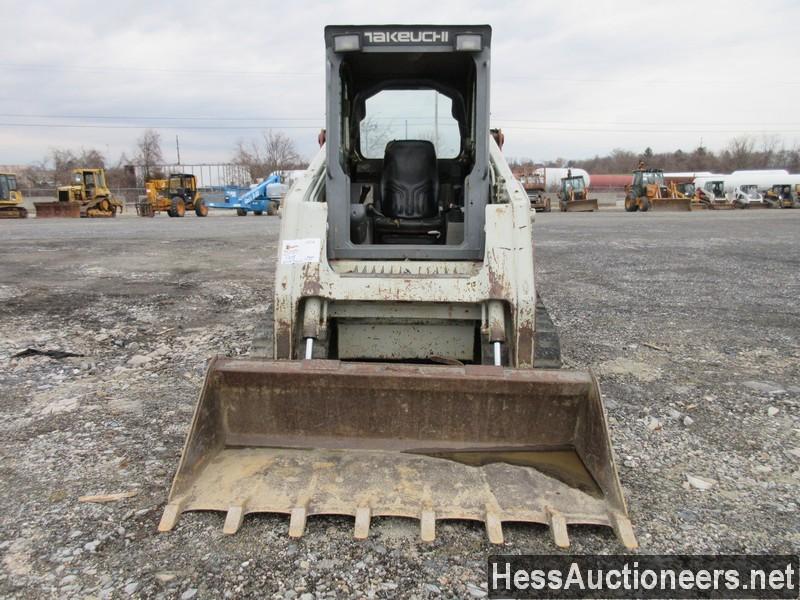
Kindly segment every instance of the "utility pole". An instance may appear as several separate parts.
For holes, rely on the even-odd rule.
[[[406,118],[405,123],[405,139],[408,139],[408,121]]]
[[[177,160],[177,164],[180,165],[181,164],[180,151],[178,135],[176,133],[176,142]]]

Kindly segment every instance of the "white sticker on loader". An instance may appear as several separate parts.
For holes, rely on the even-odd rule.
[[[282,244],[281,257],[281,264],[287,264],[317,263],[320,261],[321,245],[321,238],[303,238],[305,239],[284,240]]]

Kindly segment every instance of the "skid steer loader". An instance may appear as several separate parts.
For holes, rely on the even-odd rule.
[[[561,189],[559,195],[559,205],[561,212],[592,212],[598,210],[598,203],[597,199],[592,199],[588,197],[589,190],[586,188],[585,179],[581,176],[573,176],[569,170],[567,177],[561,179]]]
[[[171,530],[184,510],[226,511],[224,533],[236,533],[248,513],[269,512],[289,515],[288,536],[302,537],[309,516],[333,514],[355,517],[354,538],[366,538],[373,517],[418,518],[422,540],[434,540],[437,520],[462,519],[484,522],[490,542],[503,543],[503,522],[528,522],[548,525],[558,546],[568,546],[568,525],[597,524],[612,527],[625,547],[637,547],[617,473],[598,384],[590,373],[558,370],[560,362],[551,321],[539,306],[534,280],[530,202],[489,133],[490,26],[330,26],[325,29],[327,77],[327,140],[302,179],[295,182],[285,201],[277,259],[272,335],[263,359],[215,358],[209,367],[159,529]]]
[[[770,208],[800,208],[800,201],[797,196],[793,193],[792,186],[788,184],[775,184],[765,192],[764,199],[764,203]]]
[[[29,215],[26,208],[22,206],[23,200],[22,194],[18,189],[16,175],[11,173],[0,173],[0,218],[25,218]]]
[[[633,173],[633,182],[626,186],[626,196],[624,202],[624,207],[627,212],[634,212],[638,211],[645,212],[649,210],[658,211],[690,211],[692,207],[692,199],[677,192],[674,185],[669,186],[665,184],[663,172],[661,169],[649,169],[641,162],[638,167]]]

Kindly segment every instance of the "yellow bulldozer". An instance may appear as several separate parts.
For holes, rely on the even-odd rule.
[[[645,212],[649,210],[658,211],[690,211],[692,207],[692,199],[678,192],[674,184],[670,185],[665,184],[663,170],[647,168],[644,163],[640,163],[637,169],[633,171],[633,181],[625,187],[626,194],[623,206],[627,212],[634,212],[638,211]]]
[[[73,170],[73,179],[72,184],[65,186],[60,186],[57,191],[57,202],[35,203],[37,218],[58,217],[115,217],[118,211],[123,211],[123,203],[114,197],[107,186],[104,168],[78,168]]]
[[[170,174],[167,179],[154,179],[146,182],[146,196],[137,203],[136,207],[138,216],[153,217],[156,213],[165,212],[171,217],[183,217],[187,210],[193,210],[197,216],[204,217],[208,215],[208,208],[197,186],[196,178],[193,174],[178,173]]]
[[[17,186],[17,182],[16,175],[11,173],[0,173],[0,218],[25,218],[29,215],[27,209],[22,205],[23,201],[23,197]]]
[[[489,542],[502,544],[504,522],[540,523],[549,527],[556,546],[569,546],[568,526],[593,524],[612,528],[626,548],[637,546],[620,485],[598,383],[591,373],[561,369],[554,327],[538,297],[534,276],[531,202],[489,132],[490,26],[326,26],[326,141],[304,175],[291,188],[283,203],[271,323],[253,344],[259,355],[246,359],[216,358],[210,363],[159,528],[169,532],[185,511],[225,511],[224,534],[235,534],[247,514],[263,512],[286,514],[289,537],[300,537],[314,515],[345,515],[354,518],[354,538],[367,538],[373,517],[418,518],[422,541],[434,541],[437,521],[457,519],[483,523]],[[427,118],[440,120],[439,134],[432,141],[424,128],[402,115],[420,117],[419,106],[429,107]],[[376,141],[371,125],[378,114],[396,116],[385,137]]]

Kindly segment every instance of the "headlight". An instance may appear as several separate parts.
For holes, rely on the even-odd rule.
[[[480,34],[461,34],[456,36],[456,51],[481,51],[482,47],[482,38]]]
[[[347,52],[360,50],[360,38],[358,34],[351,34],[347,35],[334,36],[334,51],[339,52]]]

